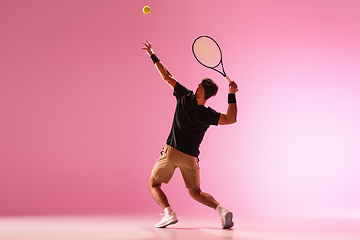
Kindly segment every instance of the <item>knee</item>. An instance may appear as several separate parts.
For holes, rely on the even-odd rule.
[[[161,182],[158,181],[152,177],[151,177],[149,181],[149,188],[150,190],[155,187],[159,187],[161,186]]]
[[[200,188],[189,188],[188,191],[191,197],[195,199],[199,196],[201,192]]]

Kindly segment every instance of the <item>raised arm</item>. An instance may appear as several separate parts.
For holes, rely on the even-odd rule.
[[[145,41],[147,42],[142,44],[146,47],[141,48],[146,51],[149,56],[151,57],[154,62],[157,69],[162,78],[174,89],[177,82],[177,80],[173,77],[169,71],[165,66],[157,57],[154,53],[151,43],[147,40]]]
[[[221,113],[218,123],[220,125],[234,124],[237,120],[237,108],[235,95],[238,90],[237,84],[235,82],[231,81],[229,85],[228,107],[226,115],[225,113]]]

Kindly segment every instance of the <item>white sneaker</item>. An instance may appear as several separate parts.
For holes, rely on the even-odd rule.
[[[159,223],[155,224],[155,227],[158,228],[164,228],[169,225],[174,224],[178,222],[177,216],[176,216],[175,212],[170,213],[172,214],[167,215],[165,214],[161,221]]]
[[[234,226],[234,224],[232,220],[233,216],[233,213],[228,210],[227,208],[223,207],[222,208],[219,214],[221,219],[222,227],[222,229],[229,229]]]

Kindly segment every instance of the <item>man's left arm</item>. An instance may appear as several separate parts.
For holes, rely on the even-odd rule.
[[[145,41],[147,42],[142,44],[146,47],[143,48],[143,50],[147,51],[147,54],[152,58],[159,73],[163,79],[164,80],[170,85],[172,89],[174,89],[177,82],[177,81],[172,75],[170,72],[165,66],[157,57],[154,53],[151,43],[147,40]],[[155,58],[155,62],[154,60]]]

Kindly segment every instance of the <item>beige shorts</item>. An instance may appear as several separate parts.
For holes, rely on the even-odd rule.
[[[188,188],[200,187],[200,171],[198,162],[198,158],[189,155],[181,152],[170,146],[166,145],[164,148],[162,153],[160,157],[157,161],[153,168],[151,175],[154,178],[159,181],[167,184],[173,176],[174,172],[177,167],[179,168],[183,177],[187,189]]]

